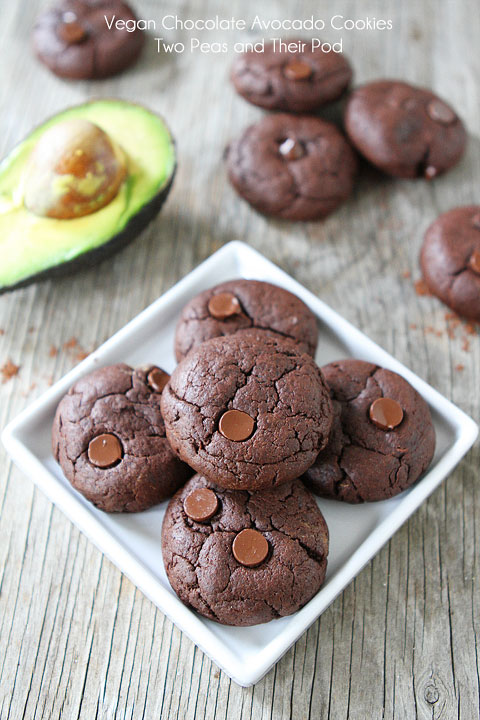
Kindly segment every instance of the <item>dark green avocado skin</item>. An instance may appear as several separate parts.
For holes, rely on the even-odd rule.
[[[130,220],[124,228],[106,243],[69,261],[47,269],[39,273],[29,276],[20,282],[10,286],[0,287],[0,295],[41,281],[73,274],[83,269],[94,267],[121,250],[136,238],[157,216],[166,200],[174,180],[176,169],[176,164],[167,185],[155,196],[134,216]]]

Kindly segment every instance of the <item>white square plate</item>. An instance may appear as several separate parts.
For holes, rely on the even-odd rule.
[[[237,683],[248,686],[258,681],[306,630],[425,499],[451,471],[475,441],[479,429],[474,421],[275,265],[243,243],[231,242],[217,252],[141,313],[45,393],[6,427],[1,438],[15,462],[44,492],[95,544],[124,573],[197,645]],[[329,525],[331,541],[326,582],[314,598],[294,615],[251,628],[234,628],[220,625],[204,619],[183,605],[171,589],[164,570],[160,545],[161,526],[166,503],[142,513],[109,515],[97,510],[72,488],[51,456],[50,430],[57,404],[75,380],[96,367],[120,361],[134,365],[154,362],[171,372],[174,367],[173,340],[175,325],[181,308],[192,296],[215,283],[237,277],[265,280],[283,286],[303,299],[319,318],[321,335],[316,360],[321,365],[340,357],[353,356],[374,362],[400,373],[424,396],[430,405],[437,433],[437,447],[434,460],[428,472],[413,488],[388,501],[354,506],[323,500],[317,501]]]

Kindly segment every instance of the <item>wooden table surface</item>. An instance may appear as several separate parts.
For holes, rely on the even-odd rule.
[[[280,0],[180,1],[136,0],[139,16],[159,20],[164,13],[179,13],[182,18],[223,15],[251,18],[330,16],[391,18],[392,31],[343,32],[344,48],[354,64],[357,83],[383,76],[402,78],[431,87],[451,101],[466,121],[471,136],[464,161],[435,183],[390,180],[370,170],[362,171],[353,198],[324,223],[290,224],[263,219],[237,198],[226,180],[221,154],[227,141],[263,114],[235,95],[227,79],[231,56],[207,54],[159,55],[152,37],[137,67],[110,81],[67,83],[52,76],[32,58],[28,36],[41,2],[2,2],[0,14],[0,149],[3,155],[34,126],[58,110],[94,96],[115,96],[145,103],[166,117],[178,142],[179,168],[173,191],[161,215],[135,243],[107,263],[72,277],[37,285],[0,297],[1,364],[9,360],[20,366],[18,375],[0,384],[1,427],[75,364],[83,352],[91,351],[226,241],[240,238],[268,256],[477,420],[480,407],[480,341],[465,326],[452,324],[440,302],[415,292],[421,234],[438,213],[456,205],[479,202],[480,15],[475,1],[413,0],[402,2],[307,1],[287,4]],[[478,446],[264,679],[249,690],[238,687],[187,639],[12,465],[2,451],[0,491],[0,718],[136,718],[281,719],[473,719],[479,717],[479,563],[480,495],[478,480]],[[204,40],[238,40],[234,33],[204,33]],[[190,40],[186,32],[165,32],[166,39]],[[325,39],[338,39],[334,31],[324,31]],[[243,34],[242,39],[259,38],[259,32]]]

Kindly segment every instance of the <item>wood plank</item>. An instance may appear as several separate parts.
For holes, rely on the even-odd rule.
[[[324,223],[286,224],[261,218],[237,198],[227,182],[222,161],[223,146],[263,113],[236,97],[228,82],[229,58],[211,55],[157,56],[152,39],[139,65],[118,78],[101,82],[64,83],[39,67],[29,49],[29,32],[42,1],[1,5],[0,150],[4,155],[30,128],[64,107],[98,95],[122,97],[145,103],[166,117],[178,141],[179,167],[174,189],[162,214],[137,242],[108,263],[70,278],[45,283],[0,297],[0,357],[21,365],[19,375],[0,386],[0,419],[2,426],[76,363],[79,351],[93,349],[225,242],[238,237],[264,253],[472,415],[479,418],[480,343],[459,327],[450,339],[444,307],[433,298],[417,296],[413,284],[418,277],[418,252],[423,231],[438,213],[452,206],[478,201],[480,170],[479,136],[480,18],[473,0],[457,3],[445,0],[388,4],[373,0],[365,8],[352,0],[340,0],[333,9],[346,17],[392,17],[392,32],[345,32],[344,48],[355,64],[356,83],[382,76],[405,78],[435,88],[459,108],[472,134],[465,160],[449,174],[433,183],[391,181],[372,171],[364,170],[352,199]],[[229,720],[303,718],[339,720],[435,718],[469,720],[478,717],[480,692],[478,642],[480,630],[478,445],[462,464],[262,681],[248,690],[233,684],[71,525],[2,454],[0,488],[0,718],[168,718]],[[212,0],[157,3],[153,0],[135,0],[140,16],[149,18],[177,12],[184,18],[227,14],[224,4]],[[280,0],[231,0],[227,15],[272,18],[294,15]],[[330,17],[333,5],[325,0],[303,0],[295,6],[296,15]],[[205,40],[232,39],[233,35],[205,32]],[[164,33],[170,39],[186,40],[186,33]],[[74,336],[79,344],[69,349],[62,346]]]

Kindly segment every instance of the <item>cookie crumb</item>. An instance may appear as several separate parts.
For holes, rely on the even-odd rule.
[[[5,383],[12,378],[18,375],[21,366],[14,364],[12,360],[8,359],[5,363],[0,369],[2,376],[2,383]]]
[[[3,336],[5,334],[5,330],[2,328],[0,328],[0,336]]]
[[[460,363],[455,366],[455,370],[459,372],[462,372],[465,368],[464,364]]]
[[[78,345],[78,341],[76,337],[72,336],[70,339],[63,344],[63,349],[66,350],[72,349],[76,347]]]
[[[405,279],[409,279],[411,276],[411,272],[409,270],[405,270],[402,274],[402,277]]]
[[[462,350],[465,352],[469,352],[470,350],[470,340],[469,342],[468,338],[464,337],[463,340],[462,346]]]
[[[415,330],[416,330],[418,326],[417,325],[416,323],[410,323],[410,329]]]
[[[77,362],[80,362],[84,360],[90,353],[82,349],[81,348],[77,354],[76,354],[75,358]]]
[[[49,352],[49,357],[56,357],[58,353],[58,349],[56,346],[52,345],[51,346]]]
[[[414,285],[417,295],[422,296],[427,296],[431,295],[430,291],[423,278],[422,278],[418,280],[417,280]]]

